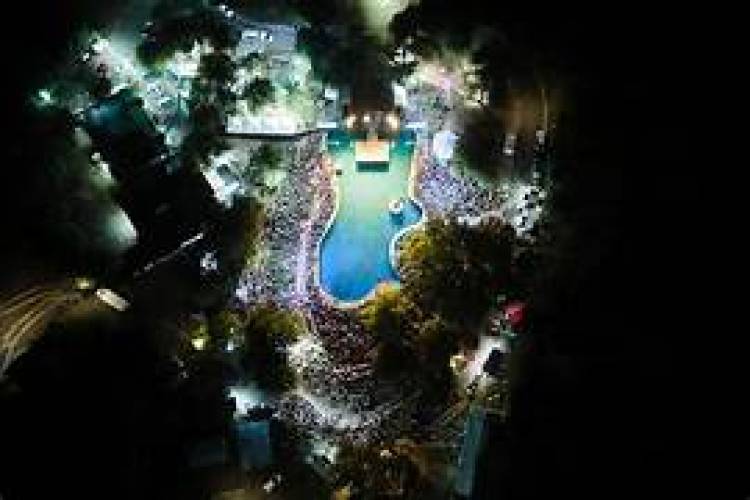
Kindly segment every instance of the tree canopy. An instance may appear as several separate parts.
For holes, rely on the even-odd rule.
[[[501,164],[504,135],[504,128],[502,122],[494,111],[488,108],[482,108],[477,110],[473,110],[465,114],[464,125],[456,144],[454,164],[462,175],[468,173],[488,182],[495,182],[502,178],[505,173]]]
[[[376,339],[375,368],[381,375],[391,378],[407,375],[421,386],[424,400],[440,400],[451,389],[450,357],[462,347],[475,348],[479,327],[495,304],[500,293],[514,291],[513,257],[516,246],[514,230],[498,221],[488,220],[472,226],[449,219],[437,219],[428,222],[424,229],[410,233],[403,242],[400,257],[403,286],[381,285],[360,310],[360,320]]]
[[[77,143],[74,118],[67,111],[53,107],[39,110],[33,121],[31,134],[39,147],[25,152],[23,175],[28,176],[24,202],[28,205],[34,215],[31,224],[41,230],[37,233],[51,238],[56,249],[56,257],[61,258],[69,265],[90,268],[106,260],[110,260],[123,250],[113,236],[110,217],[119,210],[108,184],[103,182],[87,151]]]
[[[288,363],[287,346],[305,332],[306,326],[303,317],[297,313],[265,305],[249,310],[244,327],[244,341],[241,348],[241,359],[243,367],[260,385],[272,390],[281,390],[291,387],[294,383],[294,373]]]
[[[212,342],[217,346],[223,348],[230,339],[236,334],[238,334],[242,324],[240,318],[237,313],[227,309],[224,309],[212,314],[208,317],[207,326],[208,334]]]
[[[360,317],[364,326],[375,336],[377,342],[376,349],[376,370],[387,378],[402,375],[406,367],[414,367],[414,354],[412,346],[412,330],[419,314],[414,305],[400,289],[390,284],[383,284],[378,287],[373,297],[364,304],[360,311]]]
[[[480,323],[500,292],[512,286],[511,278],[512,262],[515,234],[513,229],[494,219],[488,219],[474,226],[466,225],[450,219],[437,219],[428,221],[423,230],[411,232],[405,239],[399,256],[405,291],[423,310],[435,312],[449,322],[468,327],[474,327]]]
[[[237,99],[230,85],[234,82],[237,66],[230,56],[222,52],[212,52],[201,57],[198,69],[198,77],[193,81],[191,92],[193,102],[206,102],[218,105],[223,115],[231,111]]]
[[[195,42],[207,40],[214,49],[222,50],[234,46],[239,40],[239,33],[217,12],[209,8],[200,7],[196,8],[172,8],[161,5],[161,14],[148,29],[144,39],[137,49],[137,54],[142,63],[148,66],[153,66],[161,63],[168,59],[178,51],[187,52],[191,50]]]
[[[282,156],[278,148],[272,144],[267,143],[263,143],[251,156],[243,172],[243,177],[247,186],[261,186],[264,182],[265,175],[272,172],[277,171],[281,168]]]
[[[333,471],[333,481],[339,489],[339,498],[377,499],[386,498],[400,498],[416,500],[426,498],[436,498],[437,493],[422,475],[417,459],[396,443],[375,443],[375,444],[343,446],[338,452]]]
[[[272,102],[274,97],[274,89],[271,81],[266,78],[256,78],[246,85],[242,91],[242,98],[247,102],[248,108],[252,111],[256,110],[261,107]]]

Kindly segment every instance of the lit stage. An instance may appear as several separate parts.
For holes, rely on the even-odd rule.
[[[355,141],[355,157],[357,163],[389,163],[390,159],[390,142],[382,140],[364,140],[364,141]]]

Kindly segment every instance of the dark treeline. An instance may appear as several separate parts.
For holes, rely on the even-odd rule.
[[[527,334],[520,347],[520,374],[514,386],[509,433],[510,445],[507,475],[494,475],[507,498],[542,498],[550,494],[613,497],[649,489],[650,494],[671,496],[689,487],[682,475],[693,466],[686,451],[686,407],[681,405],[685,385],[676,374],[679,336],[691,329],[682,308],[689,302],[685,270],[694,267],[685,249],[690,246],[684,210],[692,205],[685,189],[696,168],[682,159],[674,120],[686,94],[683,83],[689,78],[685,32],[673,27],[665,34],[666,19],[638,11],[617,14],[597,11],[576,15],[571,12],[519,12],[511,6],[497,16],[487,16],[481,2],[461,2],[467,32],[472,18],[490,28],[510,57],[488,60],[490,76],[542,76],[564,95],[553,138],[554,183],[550,230],[551,236],[530,301],[531,311]],[[454,18],[437,13],[439,8],[451,10],[450,2],[426,1],[418,9],[424,13],[435,12],[435,22]],[[463,43],[459,27],[455,43]]]
[[[108,2],[85,0],[73,2],[35,1],[16,4],[6,19],[6,27],[2,36],[3,46],[15,48],[6,54],[7,71],[3,86],[6,124],[3,128],[2,169],[0,173],[0,207],[3,224],[3,255],[24,260],[35,258],[59,268],[69,268],[75,258],[58,246],[56,238],[51,238],[44,223],[45,217],[39,198],[45,196],[45,179],[40,178],[45,169],[40,163],[44,156],[46,130],[52,129],[45,116],[38,114],[31,101],[32,95],[76,44],[76,36],[82,29],[95,29],[117,14],[127,2],[123,0]]]
[[[680,155],[679,109],[690,101],[685,83],[691,79],[689,33],[652,9],[611,12],[602,7],[576,11],[566,5],[554,8],[515,3],[490,12],[487,2],[424,0],[396,18],[392,28],[397,35],[414,35],[423,46],[441,44],[477,52],[495,97],[501,98],[511,82],[515,88],[544,84],[558,90],[562,98],[554,124],[553,157],[554,170],[549,243],[545,247],[530,302],[529,324],[519,350],[519,373],[513,391],[508,445],[499,445],[494,452],[506,458],[487,462],[507,464],[503,470],[488,471],[486,491],[504,493],[496,498],[543,498],[549,495],[612,498],[649,488],[650,494],[672,496],[689,486],[681,477],[691,466],[685,446],[687,409],[681,405],[686,386],[676,375],[680,336],[692,329],[683,308],[691,302],[686,271],[695,265],[689,256],[688,221],[683,211],[693,211],[687,189],[696,169]]]

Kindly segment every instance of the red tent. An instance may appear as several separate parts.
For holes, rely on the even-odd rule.
[[[518,301],[513,301],[505,305],[504,310],[505,318],[510,324],[514,328],[519,327],[522,323],[524,318],[525,308],[525,303]]]

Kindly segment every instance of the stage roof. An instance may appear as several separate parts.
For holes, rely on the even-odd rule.
[[[390,145],[389,141],[377,140],[367,140],[363,141],[356,141],[355,146],[355,157],[357,163],[388,163],[390,159]]]

